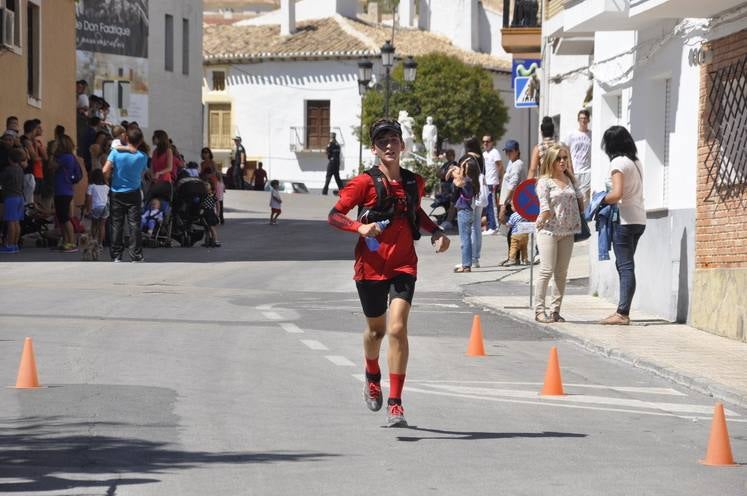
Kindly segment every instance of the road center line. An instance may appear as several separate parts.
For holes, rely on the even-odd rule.
[[[355,364],[344,356],[334,355],[329,355],[324,357],[334,364],[338,366],[355,366]]]
[[[302,343],[312,350],[328,350],[328,349],[325,345],[318,341],[314,340],[301,340]]]
[[[304,331],[299,327],[295,324],[290,322],[283,322],[279,323],[280,327],[284,329],[287,333],[304,333]]]

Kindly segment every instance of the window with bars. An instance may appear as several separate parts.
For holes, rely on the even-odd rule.
[[[739,200],[726,204],[728,208],[747,208],[747,53],[729,65],[708,72],[706,86],[706,106],[703,117],[703,141],[707,151],[704,163],[707,173],[706,186],[708,190],[705,202],[725,203],[730,200]]]
[[[41,43],[42,39],[41,26],[41,13],[40,6],[28,1],[27,8],[26,53],[27,53],[27,91],[30,98],[38,101],[41,97]]]
[[[208,104],[208,147],[215,149],[229,149],[232,147],[231,124],[231,104]]]
[[[226,79],[224,71],[212,71],[212,89],[215,91],[225,91],[225,81]]]

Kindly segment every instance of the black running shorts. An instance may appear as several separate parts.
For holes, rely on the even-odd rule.
[[[388,303],[395,298],[403,299],[411,305],[414,293],[416,278],[408,274],[401,274],[391,279],[385,280],[366,280],[356,281],[356,286],[365,316],[369,318],[373,318],[381,316],[385,314],[388,307]]]

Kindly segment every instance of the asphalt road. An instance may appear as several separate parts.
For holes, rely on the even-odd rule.
[[[266,224],[266,193],[229,193],[229,217],[220,234],[224,247],[147,249],[145,264],[80,262],[79,256],[35,248],[0,259],[0,380],[7,386],[14,384],[23,338],[33,337],[42,390],[0,389],[0,493],[47,495],[368,495],[468,494],[473,495],[747,495],[747,467],[716,468],[699,465],[707,444],[714,401],[637,369],[588,352],[543,331],[463,304],[463,294],[515,294],[527,289],[496,282],[504,272],[494,265],[505,251],[501,237],[486,238],[481,271],[466,276],[450,273],[458,259],[456,235],[451,253],[435,255],[425,239],[419,243],[421,266],[410,323],[411,357],[403,398],[410,429],[386,429],[384,412],[370,413],[362,402],[361,333],[363,318],[351,278],[354,236],[329,229],[324,220],[334,199],[311,195],[287,195],[278,227]],[[557,345],[567,397],[539,397],[550,347]],[[747,412],[727,406],[732,449],[737,462],[747,463]],[[488,356],[478,358],[464,356],[473,317],[480,313]]]

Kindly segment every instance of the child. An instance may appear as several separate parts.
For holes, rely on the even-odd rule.
[[[509,230],[510,228],[511,240],[510,249],[508,257],[508,264],[513,265],[528,265],[528,245],[529,233],[517,233],[518,229],[518,224],[521,222],[528,222],[522,216],[515,212],[510,217],[508,222]]]
[[[225,185],[223,181],[222,173],[218,170],[215,175],[215,191],[216,197],[218,201],[218,215],[221,226],[225,223],[224,214],[224,205]]]
[[[279,180],[272,180],[270,183],[271,189],[270,202],[271,212],[269,225],[276,225],[278,217],[281,213],[281,206],[282,200],[280,196],[279,187]]]
[[[0,172],[0,183],[4,200],[3,219],[6,224],[5,244],[0,247],[0,253],[19,253],[20,223],[24,217],[24,198],[23,194],[24,176],[23,166],[27,160],[27,154],[23,149],[15,148],[9,152],[9,162]]]
[[[218,201],[213,191],[212,183],[206,180],[207,190],[208,193],[202,201],[201,206],[203,210],[203,217],[209,229],[209,236],[203,246],[208,247],[220,247],[221,245],[217,238],[217,226],[219,222],[218,217],[216,212]]]
[[[161,209],[161,203],[158,198],[154,198],[150,201],[149,208],[143,212],[141,219],[141,229],[151,235],[152,235],[157,224],[163,221],[164,215]]]
[[[109,209],[108,200],[110,187],[105,184],[103,172],[101,169],[92,169],[90,179],[91,183],[87,189],[85,209],[86,213],[90,215],[92,220],[91,233],[93,237],[97,242],[100,249],[103,245],[106,221],[109,216]]]

